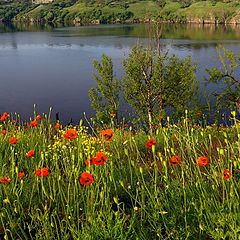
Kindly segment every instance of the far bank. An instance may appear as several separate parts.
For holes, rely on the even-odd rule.
[[[173,23],[186,23],[209,24],[240,24],[240,2],[236,0],[221,0],[217,1],[213,0],[206,1],[180,0],[134,1],[118,1],[114,2],[110,1],[87,1],[83,0],[77,1],[73,0],[55,1],[47,3],[45,0],[39,0],[34,2],[7,2],[0,4],[0,21],[7,22],[11,22],[58,23],[91,24],[133,23],[144,23],[154,21]]]

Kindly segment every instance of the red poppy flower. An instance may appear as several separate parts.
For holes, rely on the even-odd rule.
[[[106,163],[107,159],[107,157],[105,153],[101,152],[97,152],[95,156],[92,161],[92,164],[99,165],[104,165]]]
[[[56,123],[54,127],[56,130],[62,129],[61,128],[61,124],[60,123]]]
[[[33,157],[35,155],[35,151],[33,149],[31,150],[26,153],[26,157],[29,158]]]
[[[175,156],[172,156],[170,160],[170,164],[173,166],[178,166],[181,162],[181,157],[177,155],[173,155]]]
[[[232,175],[228,169],[224,169],[223,173],[224,177],[224,179],[228,180],[229,179],[230,179]]]
[[[95,157],[93,157],[89,160],[87,159],[85,163],[88,167],[88,165],[93,165],[94,163]]]
[[[80,179],[79,180],[80,184],[85,185],[90,185],[94,180],[93,176],[91,176],[93,175],[87,172],[83,172],[81,175]]]
[[[92,164],[91,159],[89,162],[88,158],[85,163],[87,166]]]
[[[100,131],[102,138],[105,142],[110,142],[112,140],[113,136],[113,131],[110,129],[105,129],[107,130],[102,130]]]
[[[202,156],[198,158],[198,165],[201,166],[207,166],[209,164],[209,160],[208,157],[204,156]]]
[[[38,123],[39,122],[35,119],[36,120],[31,121],[29,125],[31,127],[37,127]]]
[[[16,144],[18,141],[19,140],[15,137],[11,137],[9,140],[9,143],[12,145]]]
[[[26,172],[22,171],[18,173],[18,178],[21,179],[25,177],[25,173]]]
[[[5,184],[9,183],[11,179],[9,177],[3,176],[5,177],[1,177],[0,180],[0,184]]]
[[[111,113],[110,116],[112,117],[116,117],[116,113]]]
[[[41,119],[41,115],[37,115],[35,119],[36,121],[40,121]]]
[[[7,131],[4,129],[1,131],[2,135],[6,135]]]
[[[152,148],[152,145],[156,145],[157,143],[155,139],[149,139],[146,144],[146,147],[150,149]]]
[[[8,113],[6,112],[4,112],[1,117],[0,119],[2,122],[6,121],[8,117]]]
[[[37,169],[36,172],[36,176],[39,177],[44,177],[48,176],[49,172],[48,168],[39,168],[41,169]]]
[[[65,134],[64,137],[66,139],[70,139],[72,141],[73,140],[78,136],[78,132],[74,129],[68,129]]]

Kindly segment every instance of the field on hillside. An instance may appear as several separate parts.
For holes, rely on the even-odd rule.
[[[48,4],[30,4],[26,2],[17,2],[2,4],[0,8],[0,21],[8,21],[43,22],[68,22],[95,23],[105,23],[146,22],[153,20],[160,19],[165,22],[176,22],[184,23],[188,22],[201,23],[224,23],[228,22],[235,23],[239,23],[239,19],[240,3],[236,1],[221,2],[219,1],[214,2],[209,0],[205,1],[175,1],[171,0],[161,1],[118,1],[113,2],[105,1],[91,1],[90,3],[86,1],[69,1],[71,0],[61,1],[56,0]]]

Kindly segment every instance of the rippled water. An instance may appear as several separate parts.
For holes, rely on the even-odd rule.
[[[148,25],[115,25],[70,27],[54,26],[19,25],[0,25],[0,80],[1,84],[0,99],[0,112],[6,111],[11,112],[18,112],[25,118],[33,115],[33,103],[37,104],[37,113],[48,112],[51,105],[53,109],[53,116],[56,112],[60,112],[60,117],[64,122],[68,122],[72,117],[75,123],[82,117],[85,111],[88,117],[92,116],[93,112],[90,107],[88,97],[88,89],[95,85],[93,78],[94,70],[92,66],[93,59],[100,59],[102,54],[104,53],[112,57],[117,77],[122,75],[121,62],[128,54],[133,45],[139,42],[147,43]],[[163,27],[162,48],[170,54],[175,54],[181,57],[191,56],[193,62],[198,64],[197,76],[203,90],[204,77],[206,77],[205,68],[215,66],[217,62],[216,45],[221,44],[238,54],[240,53],[240,27],[209,26],[195,25],[191,26],[167,25]],[[207,89],[208,93],[217,87],[210,84]]]

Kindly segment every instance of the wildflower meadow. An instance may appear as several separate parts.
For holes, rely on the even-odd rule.
[[[101,128],[90,125],[84,125],[82,120],[77,126],[64,126],[59,122],[50,121],[47,115],[37,115],[28,122],[21,122],[18,117],[5,112],[0,115],[0,239],[12,240],[23,239],[60,240],[79,239],[84,240],[139,239],[208,239],[240,239],[240,123],[232,112],[232,125],[227,127],[212,125],[203,126],[192,123],[187,114],[176,123],[167,118],[165,125],[155,129],[151,135],[140,129],[135,129],[134,125],[124,123],[117,126],[113,122],[108,126]],[[117,114],[111,114],[112,121]]]

